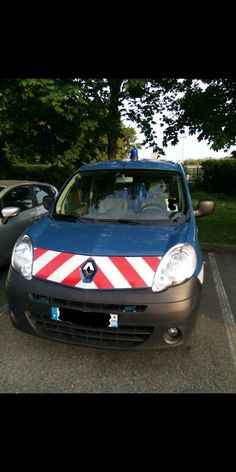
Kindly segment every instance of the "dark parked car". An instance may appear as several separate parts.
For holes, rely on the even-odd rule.
[[[43,205],[43,200],[44,196],[50,196],[54,199],[58,192],[57,188],[49,184],[45,183],[31,181],[9,180],[0,180],[0,267],[9,262],[10,260],[13,247],[18,237],[30,226],[47,213],[47,211]]]

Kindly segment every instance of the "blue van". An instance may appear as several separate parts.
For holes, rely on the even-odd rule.
[[[43,219],[25,231],[15,244],[6,285],[11,321],[16,328],[48,339],[85,346],[115,349],[148,349],[180,346],[188,339],[196,320],[204,274],[203,258],[198,239],[195,218],[213,213],[215,202],[203,200],[199,202],[197,209],[193,210],[187,181],[181,164],[168,161],[138,160],[125,159],[85,165],[75,171],[62,188],[54,202],[48,197],[44,197],[44,207],[50,211]]]

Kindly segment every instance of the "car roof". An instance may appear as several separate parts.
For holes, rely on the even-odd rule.
[[[46,182],[33,181],[19,180],[0,180],[0,195],[1,197],[6,194],[9,190],[13,189],[18,186],[25,185],[25,184],[28,185],[46,185],[50,187],[55,189],[56,194],[58,193],[58,189],[53,185]]]
[[[84,165],[78,169],[79,171],[106,170],[132,169],[139,169],[168,171],[183,172],[183,169],[181,164],[177,162],[168,161],[164,160],[142,159],[136,160],[124,159],[122,160],[112,160],[102,161],[97,163]]]
[[[42,184],[51,185],[44,182],[33,181],[19,180],[0,180],[0,186],[3,187],[10,187],[18,185],[27,184]]]

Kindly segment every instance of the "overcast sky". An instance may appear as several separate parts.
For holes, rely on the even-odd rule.
[[[172,160],[180,161],[190,159],[216,158],[220,158],[230,156],[232,151],[236,150],[236,146],[232,146],[229,151],[225,152],[223,150],[216,152],[211,149],[206,140],[198,141],[196,136],[190,136],[186,133],[185,137],[181,136],[179,142],[175,147],[170,145],[166,148],[164,148],[165,154],[165,158]],[[150,158],[152,153],[152,148],[145,149],[144,145],[141,150],[139,150],[138,154],[140,158]],[[137,136],[138,138],[138,142],[141,143],[143,139],[143,135],[139,133],[134,123],[127,122],[124,124],[130,125],[136,129]],[[161,141],[162,133],[160,130],[157,134],[159,137],[158,143],[161,148],[162,146]]]
[[[176,146],[169,145],[168,147],[164,148],[165,154],[164,158],[177,161],[181,161],[189,159],[219,158],[230,156],[232,151],[236,150],[236,146],[232,146],[226,153],[222,150],[216,152],[212,150],[206,140],[198,141],[196,136],[189,136],[187,130],[183,139],[183,135],[180,135],[179,142]],[[158,145],[162,148],[162,129],[158,124],[160,119],[158,113],[154,117],[157,124],[155,127],[158,138]],[[124,120],[124,124],[128,126],[132,126],[136,131],[137,136],[137,140],[140,144],[143,141],[144,137],[139,131],[134,122]],[[152,153],[152,148],[146,149],[143,145],[142,150],[139,150],[138,154],[140,158],[150,158]]]
[[[187,136],[187,134],[185,138],[181,137],[179,143],[175,146],[170,145],[166,148],[164,148],[165,154],[165,158],[172,160],[182,161],[183,160],[190,159],[215,158],[219,158],[229,156],[235,147],[231,147],[230,150],[225,153],[223,150],[216,152],[212,150],[205,140],[198,142],[197,137],[193,136]],[[140,149],[138,154],[140,158],[151,157],[152,152],[152,148],[145,149],[144,145],[141,151]],[[142,140],[141,135],[137,133],[139,143]]]

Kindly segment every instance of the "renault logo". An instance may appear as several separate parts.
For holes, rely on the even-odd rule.
[[[95,263],[92,259],[88,259],[84,264],[81,269],[83,276],[83,282],[87,282],[87,283],[91,282],[95,275],[97,271],[97,268]]]

